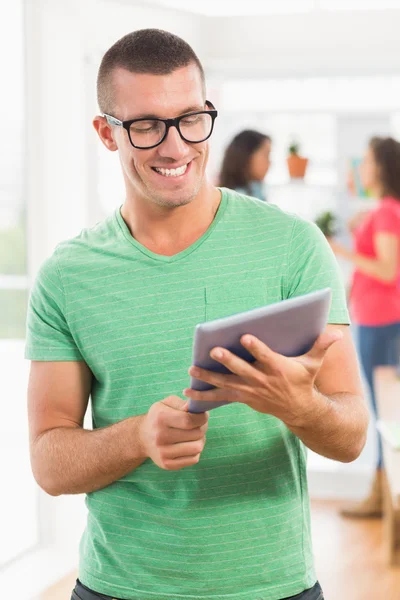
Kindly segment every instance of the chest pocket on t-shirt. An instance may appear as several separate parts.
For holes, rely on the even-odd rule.
[[[273,300],[268,299],[264,280],[252,280],[251,282],[247,281],[243,281],[233,282],[229,284],[206,286],[205,292],[206,306],[206,319],[207,321],[232,315],[241,312],[264,306]]]

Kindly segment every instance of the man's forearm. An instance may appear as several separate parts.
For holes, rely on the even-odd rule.
[[[329,397],[323,395],[316,391],[318,395],[318,410],[313,411],[301,426],[288,426],[291,431],[302,440],[307,447],[319,454],[331,459],[343,462],[350,462],[358,457],[364,447],[366,439],[366,433],[369,417],[363,398],[345,393],[339,393]]]
[[[146,459],[140,444],[139,430],[144,415],[124,420],[111,426],[94,430],[86,430],[79,427],[59,427],[46,431],[33,442],[31,450],[31,459],[33,471],[37,482],[46,492],[52,495],[89,493],[105,487],[129,473],[143,463]]]

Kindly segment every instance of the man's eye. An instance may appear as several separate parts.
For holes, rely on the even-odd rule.
[[[160,129],[160,123],[151,121],[142,121],[144,122],[134,123],[131,126],[131,130],[136,133],[145,133],[152,132],[156,131]]]
[[[182,123],[186,125],[190,125],[198,123],[201,119],[201,115],[193,115],[195,116],[187,117],[181,120],[181,124]]]

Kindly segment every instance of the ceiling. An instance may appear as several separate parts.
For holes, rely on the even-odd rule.
[[[282,14],[308,13],[319,11],[339,11],[348,10],[353,11],[358,10],[362,11],[371,10],[400,9],[400,0],[245,0],[153,0],[153,4],[157,4],[206,16],[220,17],[225,16],[232,16]]]

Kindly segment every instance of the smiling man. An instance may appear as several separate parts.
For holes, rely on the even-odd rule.
[[[119,598],[129,600],[280,600],[286,598],[320,600],[323,596],[313,568],[306,474],[306,446],[329,458],[347,462],[357,458],[364,444],[368,419],[351,338],[343,289],[332,252],[319,230],[312,224],[262,202],[210,184],[205,175],[211,136],[217,112],[206,96],[203,68],[193,50],[180,38],[160,30],[140,30],[127,35],[107,50],[97,75],[100,112],[93,123],[102,143],[111,151],[118,151],[126,189],[125,202],[109,218],[59,246],[40,270],[31,295],[25,356],[32,360],[29,393],[30,440],[32,468],[39,485],[51,495],[86,493],[88,517],[80,548],[79,579],[71,595],[74,600]],[[328,326],[307,355],[290,359],[274,353],[255,338],[242,340],[257,360],[251,366],[223,349],[215,349],[216,357],[230,369],[231,375],[219,376],[203,371],[195,374],[218,388],[201,394],[187,388],[195,324],[330,286],[334,292]],[[188,413],[186,398],[232,400],[227,406],[200,415]],[[90,396],[92,405],[93,431],[82,428]]]

